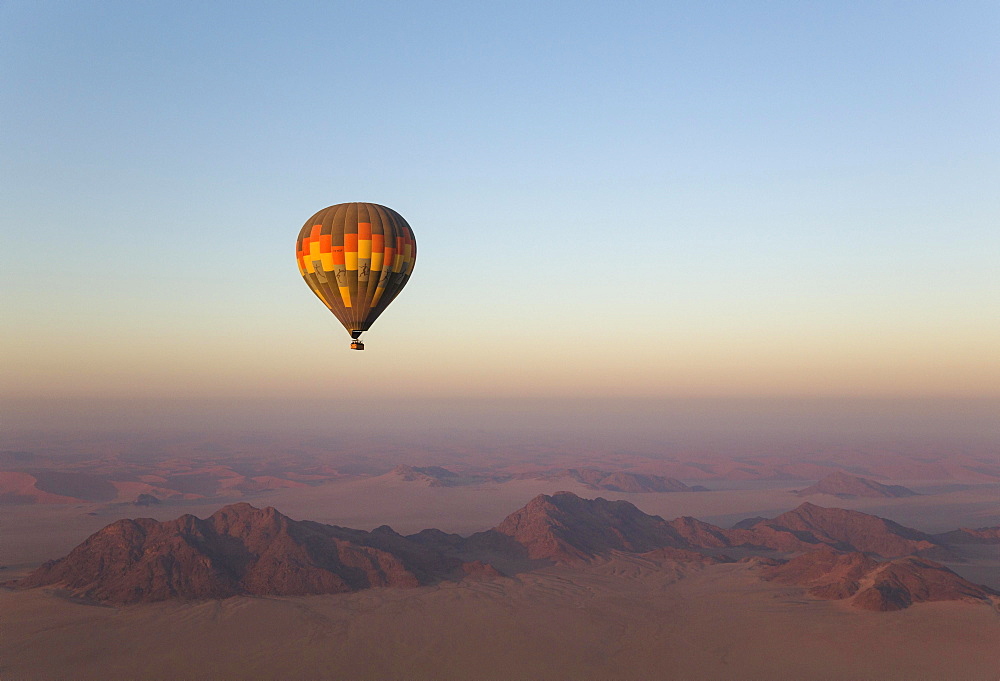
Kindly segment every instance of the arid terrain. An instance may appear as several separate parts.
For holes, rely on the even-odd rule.
[[[747,564],[721,564],[700,569],[623,556],[595,566],[550,568],[516,578],[405,589],[376,589],[344,595],[277,598],[237,597],[220,601],[174,602],[116,608],[77,604],[40,590],[0,593],[5,622],[2,639],[3,677],[14,679],[171,679],[196,677],[219,679],[390,679],[555,679],[660,678],[673,679],[996,679],[1000,626],[995,609],[959,602],[926,603],[893,613],[866,612],[803,596],[802,589],[759,580]]]
[[[34,587],[0,589],[0,679],[313,679],[317,678],[498,679],[1000,679],[1000,600],[1000,461],[988,450],[931,453],[828,451],[807,455],[669,454],[517,448],[480,455],[450,447],[421,452],[389,449],[359,455],[320,443],[211,443],[193,440],[158,444],[97,442],[69,447],[17,442],[0,456],[0,576],[10,583],[36,574]],[[192,583],[184,556],[216,566],[229,576],[221,588],[208,571]],[[295,565],[311,565],[296,582],[283,567],[296,554]],[[43,562],[69,555],[77,562],[39,570]],[[337,565],[374,565],[367,578]],[[111,579],[133,562],[141,571]],[[113,524],[126,518],[151,518],[136,525]],[[273,534],[265,517],[290,530]],[[154,590],[148,575],[166,575]],[[75,548],[90,537],[90,554]],[[205,520],[178,521],[186,513]]]

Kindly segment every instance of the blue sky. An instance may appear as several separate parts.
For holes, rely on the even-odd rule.
[[[775,396],[996,397],[1000,378],[1000,113],[1000,6],[992,2],[384,3],[31,2],[0,6],[0,290],[3,400],[292,396],[372,381],[409,396]],[[346,335],[297,277],[292,248],[300,225],[319,208],[348,200],[388,204],[409,219],[421,248],[413,280],[369,334],[366,353],[348,353]]]

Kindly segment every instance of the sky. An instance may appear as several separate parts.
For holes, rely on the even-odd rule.
[[[269,405],[309,405],[318,414],[365,414],[380,403],[423,404],[508,400],[541,412],[576,399],[611,407],[691,400],[822,400],[942,405],[954,415],[1000,401],[1000,5],[994,2],[325,2],[60,2],[9,0],[0,5],[0,397],[7,428],[76,418],[141,423],[183,405],[212,405],[213,414],[267,414]],[[414,229],[420,253],[409,285],[366,335],[365,353],[348,351],[348,335],[298,277],[293,242],[303,223],[321,207],[349,201],[379,202],[401,213]]]

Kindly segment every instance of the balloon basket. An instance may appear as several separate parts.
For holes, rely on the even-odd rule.
[[[351,341],[350,348],[353,350],[364,350],[364,343],[359,340]]]

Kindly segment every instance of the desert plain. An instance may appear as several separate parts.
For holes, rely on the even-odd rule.
[[[0,679],[482,679],[983,680],[1000,680],[1000,611],[995,600],[918,602],[897,611],[875,612],[815,597],[805,587],[764,580],[762,564],[734,549],[735,562],[680,561],[668,554],[608,551],[584,561],[549,564],[496,576],[476,575],[408,588],[381,587],[334,594],[186,599],[124,605],[95,602],[60,586],[0,589]],[[914,452],[904,448],[826,450],[808,455],[613,451],[598,447],[511,447],[481,457],[451,445],[410,452],[383,445],[378,454],[335,451],[325,443],[188,441],[144,449],[105,438],[85,447],[42,446],[27,437],[9,444],[1,468],[5,503],[0,508],[0,573],[9,585],[49,560],[64,556],[93,533],[121,518],[173,519],[188,513],[204,519],[234,501],[275,508],[290,518],[364,530],[386,525],[405,535],[432,528],[465,536],[491,528],[536,497],[566,490],[584,499],[626,500],[645,513],[668,519],[689,516],[727,528],[747,518],[772,518],[804,503],[868,513],[929,534],[1000,525],[1000,461],[989,447]],[[974,584],[1000,591],[1000,544],[968,544],[940,562]],[[910,497],[801,493],[826,475],[843,471],[912,490]],[[755,551],[758,558],[787,559],[789,553]]]

